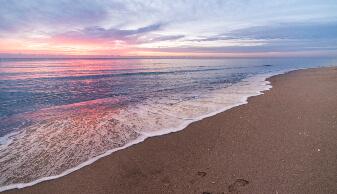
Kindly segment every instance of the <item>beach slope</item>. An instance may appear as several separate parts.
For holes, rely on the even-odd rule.
[[[242,105],[216,115],[191,124],[182,131],[161,136],[150,138],[143,142],[115,153],[64,177],[25,188],[8,191],[3,193],[49,193],[119,193],[208,193],[217,194],[224,193],[261,194],[304,193],[308,194],[327,193],[337,193],[337,68],[320,68],[294,71],[283,75],[275,76],[269,79],[273,87],[263,95],[249,98],[248,104]]]

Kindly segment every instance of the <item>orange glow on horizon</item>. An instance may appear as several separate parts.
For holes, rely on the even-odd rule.
[[[112,40],[108,41],[103,39],[96,39],[92,40],[86,39],[72,39],[60,37],[52,37],[54,38],[18,39],[0,39],[0,53],[11,54],[45,55],[51,55],[55,56],[60,55],[95,56],[117,56],[126,57],[130,56],[141,57],[215,57],[270,57],[303,56],[335,56],[337,55],[336,51],[326,52],[328,51],[306,51],[284,52],[210,52],[166,52],[162,50],[154,48],[137,48],[134,44],[119,40]]]
[[[117,40],[108,41],[100,40],[85,40],[77,39],[55,38],[50,38],[48,39],[27,39],[23,40],[13,39],[1,39],[0,44],[0,53],[21,54],[40,54],[44,55],[48,54],[53,55],[109,55],[113,54],[124,55],[128,54],[130,47],[128,44],[123,41]]]

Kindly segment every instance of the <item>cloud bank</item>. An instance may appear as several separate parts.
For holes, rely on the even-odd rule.
[[[220,53],[287,52],[317,51],[330,53],[337,50],[337,3],[333,0],[317,1],[313,0],[275,1],[259,0],[211,0],[207,1],[197,0],[178,0],[173,3],[162,0],[69,0],[2,0],[0,8],[0,53],[29,53],[84,54],[107,55],[111,54],[142,55],[161,54],[166,55],[180,53]]]

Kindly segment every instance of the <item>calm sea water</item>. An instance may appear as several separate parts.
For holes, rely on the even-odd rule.
[[[264,78],[272,75],[295,69],[304,68],[336,65],[336,60],[332,59],[313,58],[292,58],[284,59],[142,59],[100,60],[96,59],[76,60],[0,60],[0,184],[2,190],[26,185],[18,183],[32,183],[68,173],[102,156],[140,141],[149,136],[158,135],[180,130],[189,123],[215,113],[246,102],[246,98],[257,94],[261,91],[269,88]]]

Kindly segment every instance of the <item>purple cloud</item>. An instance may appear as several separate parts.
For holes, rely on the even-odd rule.
[[[243,39],[269,40],[278,39],[294,39],[299,40],[308,39],[312,40],[325,39],[337,39],[337,22],[321,23],[316,23],[312,22],[310,23],[287,23],[277,24],[265,26],[257,26],[231,31],[232,32],[217,35],[208,37],[203,37],[199,39],[193,39],[193,41],[200,41],[198,42],[207,41],[230,40]]]
[[[104,29],[106,28],[96,26],[92,27],[88,27],[81,30],[65,32],[54,37],[68,38],[83,39],[110,39],[117,40],[115,39],[122,40],[132,40],[143,34],[159,30],[163,24],[157,23],[156,24],[152,24],[147,26],[135,29],[127,30],[120,29],[114,28]]]
[[[317,39],[337,39],[337,22],[322,23],[308,22],[306,23],[283,23],[274,25],[266,26],[260,26],[247,28],[233,31],[225,35],[234,38],[238,38],[261,39],[312,39],[310,40]]]
[[[5,0],[1,2],[0,11],[0,33],[10,33],[49,28],[56,28],[82,27],[87,26],[93,23],[98,24],[108,18],[111,7],[121,11],[125,9],[124,4],[117,2],[110,2],[108,7],[104,2],[88,0],[56,0],[58,1],[50,0],[36,0],[32,1],[26,0]]]

